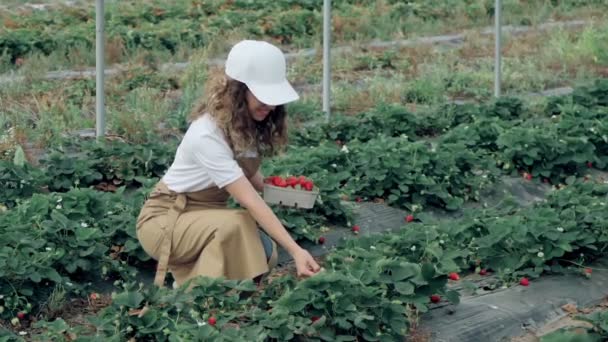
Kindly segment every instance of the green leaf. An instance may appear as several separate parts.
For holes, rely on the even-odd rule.
[[[20,145],[17,145],[17,146],[14,153],[13,163],[18,166],[23,167],[26,163],[26,157],[24,151]]]
[[[450,290],[446,292],[446,298],[453,304],[459,304],[460,302],[460,295],[457,291],[453,290]]]
[[[567,177],[565,181],[567,185],[571,185],[575,183],[576,179],[576,177],[574,176],[570,176],[568,177]]]
[[[131,308],[138,308],[144,299],[143,295],[138,292],[124,292],[115,296],[113,300],[113,304],[125,306]]]
[[[41,275],[37,272],[31,272],[29,275],[29,279],[36,283],[40,282],[41,280]]]
[[[408,282],[397,282],[399,283],[395,283],[395,290],[401,294],[405,295],[409,295],[414,293],[415,289],[414,285],[412,283]]]
[[[425,280],[432,280],[435,275],[435,268],[433,264],[431,263],[425,263],[423,264],[422,265],[422,274]]]
[[[601,340],[598,335],[594,334],[584,333],[582,334],[578,332],[570,331],[563,329],[559,330],[544,336],[539,340],[542,342],[596,342]]]

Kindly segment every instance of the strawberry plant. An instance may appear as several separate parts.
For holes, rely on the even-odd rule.
[[[6,161],[0,160],[0,199],[0,205],[10,208],[14,206],[18,200],[31,197],[34,193],[38,193],[42,191],[42,186],[47,183],[46,176],[43,172],[30,166],[29,164],[24,164],[22,167]]]
[[[143,202],[143,197],[137,197],[132,200],[126,200],[123,193],[108,194],[87,190],[74,190],[67,193],[46,195],[38,194],[11,210],[0,216],[0,265],[3,265],[0,272],[0,294],[5,298],[4,306],[16,311],[26,302],[37,302],[44,303],[54,286],[61,286],[71,293],[85,293],[79,284],[91,279],[104,279],[115,278],[132,279],[136,270],[126,262],[139,266],[149,259],[137,242],[134,231],[136,215]],[[6,310],[4,314],[9,314],[13,311]],[[44,285],[44,289],[34,290]]]
[[[499,159],[507,166],[512,164],[515,169],[527,171],[534,177],[540,176],[557,180],[561,180],[578,173],[585,166],[586,162],[595,158],[595,147],[587,136],[567,136],[560,134],[554,125],[544,126],[527,124],[504,131],[497,139],[497,144],[500,150]]]

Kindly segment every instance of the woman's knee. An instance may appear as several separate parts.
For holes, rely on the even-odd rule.
[[[218,227],[216,232],[224,239],[231,239],[238,236],[247,234],[248,230],[257,229],[255,221],[247,211],[241,210],[237,210],[226,214],[225,221]]]

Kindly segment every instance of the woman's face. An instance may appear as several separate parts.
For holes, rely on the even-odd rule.
[[[253,119],[257,121],[263,121],[276,106],[267,105],[259,101],[251,92],[252,91],[247,90],[246,94],[246,98],[249,112]]]

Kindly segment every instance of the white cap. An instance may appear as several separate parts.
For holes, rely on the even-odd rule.
[[[286,63],[285,58],[280,49],[273,45],[264,41],[248,40],[243,40],[232,47],[228,55],[225,65],[225,74],[231,78],[246,84],[249,89],[257,99],[265,104],[273,106],[285,104],[299,99],[298,95],[294,89],[286,79]]]

